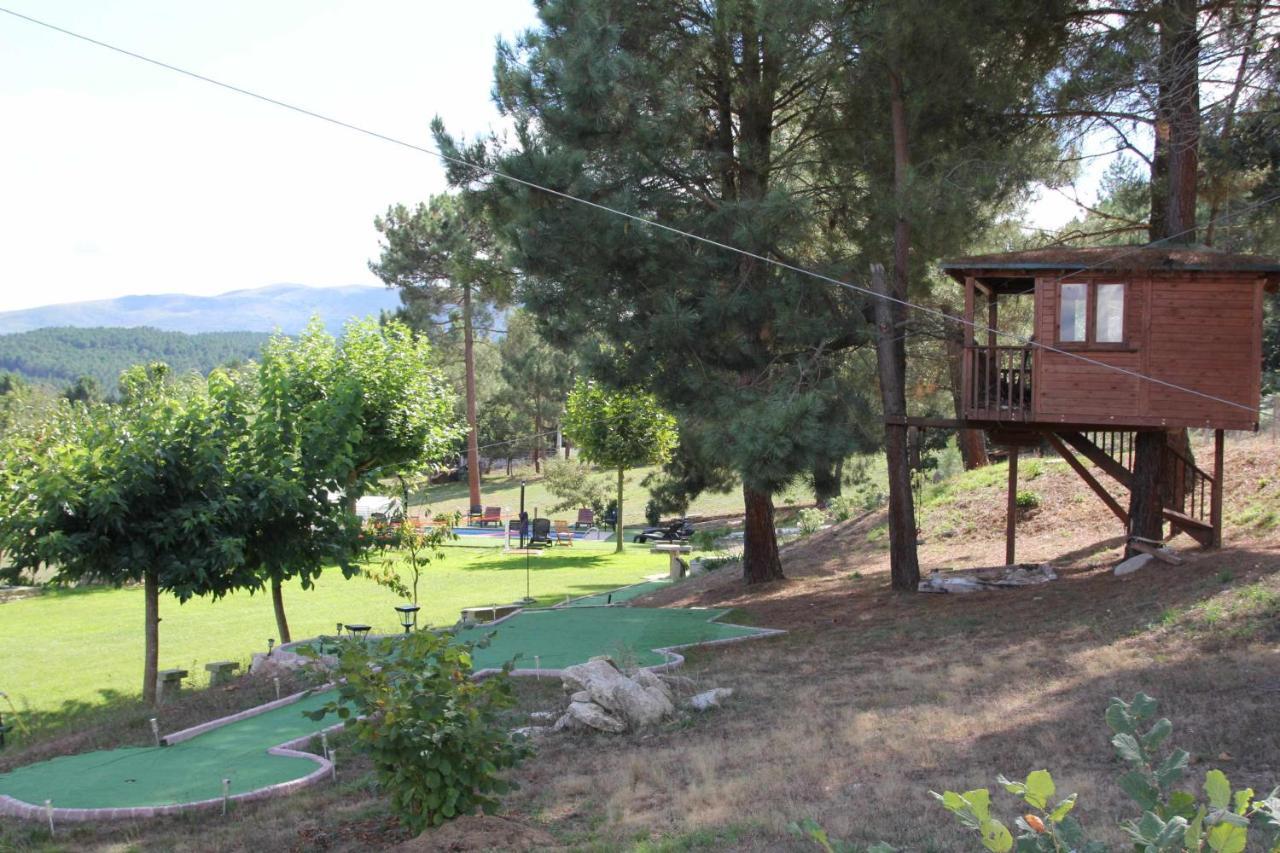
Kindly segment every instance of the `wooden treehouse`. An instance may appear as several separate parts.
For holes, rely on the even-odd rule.
[[[1192,247],[1057,248],[963,258],[944,263],[942,268],[964,287],[965,344],[963,348],[961,418],[950,425],[984,430],[995,445],[1011,446],[1006,561],[1014,563],[1014,510],[1018,447],[1049,443],[1130,531],[1127,507],[1106,490],[1083,458],[1126,490],[1132,488],[1135,439],[1139,432],[1191,428],[1214,430],[1215,446],[1212,470],[1166,442],[1162,470],[1163,517],[1173,532],[1184,531],[1206,547],[1221,544],[1224,430],[1257,430],[1260,400],[1263,293],[1280,285],[1280,261]]]

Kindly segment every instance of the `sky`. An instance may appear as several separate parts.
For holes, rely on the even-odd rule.
[[[0,311],[123,295],[179,292],[208,295],[284,282],[321,286],[379,283],[366,266],[379,252],[373,217],[394,203],[414,203],[446,187],[439,160],[207,85],[0,13]],[[430,144],[429,121],[438,114],[451,132],[467,137],[503,127],[490,96],[495,43],[536,23],[530,0],[376,0],[227,0],[202,4],[154,0],[0,0],[2,6],[163,61],[417,144]],[[1027,223],[1051,228],[1072,218],[1076,208],[1058,193],[1044,191],[1028,211]]]

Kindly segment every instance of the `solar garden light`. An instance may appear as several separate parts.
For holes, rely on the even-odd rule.
[[[155,740],[157,747],[162,746],[157,718],[149,718],[149,724]]]
[[[419,605],[415,604],[396,605],[395,610],[398,612],[400,621],[406,635],[416,626],[417,614],[420,609]]]
[[[275,638],[268,638],[268,651],[267,655],[271,657],[275,642]]]

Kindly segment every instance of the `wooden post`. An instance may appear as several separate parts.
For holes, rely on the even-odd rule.
[[[1221,547],[1222,541],[1222,516],[1224,485],[1224,429],[1214,429],[1214,476],[1211,492],[1211,518],[1212,532],[1211,547]]]
[[[1017,487],[1017,476],[1019,449],[1016,445],[1009,448],[1008,463],[1008,481],[1006,533],[1006,544],[1005,565],[1011,565],[1015,564],[1016,540]]]

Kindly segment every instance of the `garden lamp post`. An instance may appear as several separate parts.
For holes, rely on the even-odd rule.
[[[416,626],[417,614],[420,608],[417,604],[396,605],[395,609],[399,614],[400,622],[406,635]]]

